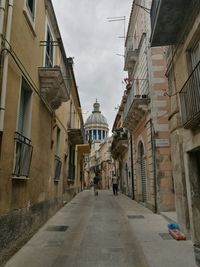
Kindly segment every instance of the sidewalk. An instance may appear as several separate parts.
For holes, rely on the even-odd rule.
[[[168,234],[168,230],[167,226],[169,222],[169,217],[171,217],[171,222],[176,221],[176,217],[175,213],[165,213],[161,215],[152,213],[150,210],[123,195],[121,195],[117,200],[118,203],[125,213],[125,214],[129,219],[131,226],[134,230],[134,231],[146,257],[148,263],[150,267],[196,267],[193,249],[193,245],[190,240],[182,241],[176,241]]]
[[[123,195],[113,196],[111,191],[99,191],[98,197],[95,197],[91,191],[86,190],[75,197],[72,201],[67,204],[48,221],[25,246],[8,261],[5,267],[111,267],[196,267],[193,250],[193,246],[191,241],[177,241],[171,238],[168,232],[167,226],[168,222],[162,215],[155,214],[138,203]]]

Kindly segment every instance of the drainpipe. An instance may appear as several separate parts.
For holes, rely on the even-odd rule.
[[[1,52],[1,48],[2,38],[3,32],[4,18],[5,8],[6,0],[0,0],[0,50]]]
[[[6,97],[7,84],[8,68],[8,54],[9,53],[5,52],[3,60],[3,64],[2,83],[2,87],[0,99],[0,132],[3,132],[4,128],[5,107]],[[11,30],[12,20],[13,8],[13,4],[14,0],[9,0],[8,7],[7,23],[6,27],[6,31],[5,40],[6,38],[5,48],[8,49],[10,48],[9,44],[10,40]]]
[[[158,207],[157,202],[157,180],[156,163],[156,152],[155,139],[155,135],[153,125],[152,119],[150,119],[151,135],[151,141],[152,149],[153,165],[154,181],[154,211],[156,214],[158,210],[157,205]]]
[[[131,172],[132,186],[132,199],[134,200],[135,199],[134,184],[134,175],[133,160],[133,150],[132,152],[133,147],[132,142],[133,144],[132,139],[132,135],[130,132],[130,142],[131,152],[130,150],[131,154]]]

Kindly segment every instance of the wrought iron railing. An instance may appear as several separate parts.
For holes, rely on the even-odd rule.
[[[133,101],[147,97],[149,90],[149,84],[148,79],[144,78],[144,79],[137,79],[133,81],[133,84],[130,90],[128,90],[127,96],[127,100],[124,106],[124,108],[123,115],[125,119],[129,113],[131,105],[132,105]],[[137,85],[136,84],[138,80],[139,82],[139,91],[136,90]]]
[[[185,128],[192,128],[196,126],[200,123],[200,60],[199,62],[185,83],[180,92],[181,113],[182,119],[183,124]]]
[[[13,176],[18,177],[28,177],[29,175],[30,168],[32,156],[33,147],[31,144],[31,140],[27,138],[21,134],[17,132],[15,132],[15,139],[14,137],[15,143],[15,150],[14,161]]]
[[[61,171],[62,163],[60,159],[57,155],[55,155],[54,162],[54,180],[58,181],[60,179],[60,175]]]

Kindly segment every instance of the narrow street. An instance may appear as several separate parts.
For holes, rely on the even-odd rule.
[[[99,196],[95,197],[91,190],[86,190],[76,196],[72,201],[67,204],[48,221],[22,249],[7,262],[6,267],[62,267],[66,266],[71,267],[110,267],[114,266],[129,267],[157,267],[162,266],[191,267],[195,266],[194,259],[193,250],[191,241],[176,241],[170,238],[167,233],[167,221],[160,215],[154,214],[149,210],[123,195],[113,196],[111,191],[105,190],[99,191]],[[159,233],[164,233],[167,238],[163,239]]]

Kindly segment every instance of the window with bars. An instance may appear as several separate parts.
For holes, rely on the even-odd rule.
[[[14,162],[13,171],[13,177],[15,178],[19,178],[23,177],[27,178],[29,175],[30,168],[33,148],[31,144],[31,140],[29,138],[30,129],[31,125],[32,99],[32,91],[30,87],[27,82],[23,79],[22,78],[22,83],[20,95],[19,105],[18,118],[17,131],[14,138],[15,142]]]
[[[180,101],[181,107],[182,121],[185,128],[193,128],[198,126],[200,121],[200,39],[193,48],[189,50],[189,55],[191,60],[189,62],[189,69],[191,69],[191,72],[188,78],[182,88],[180,92]]]

